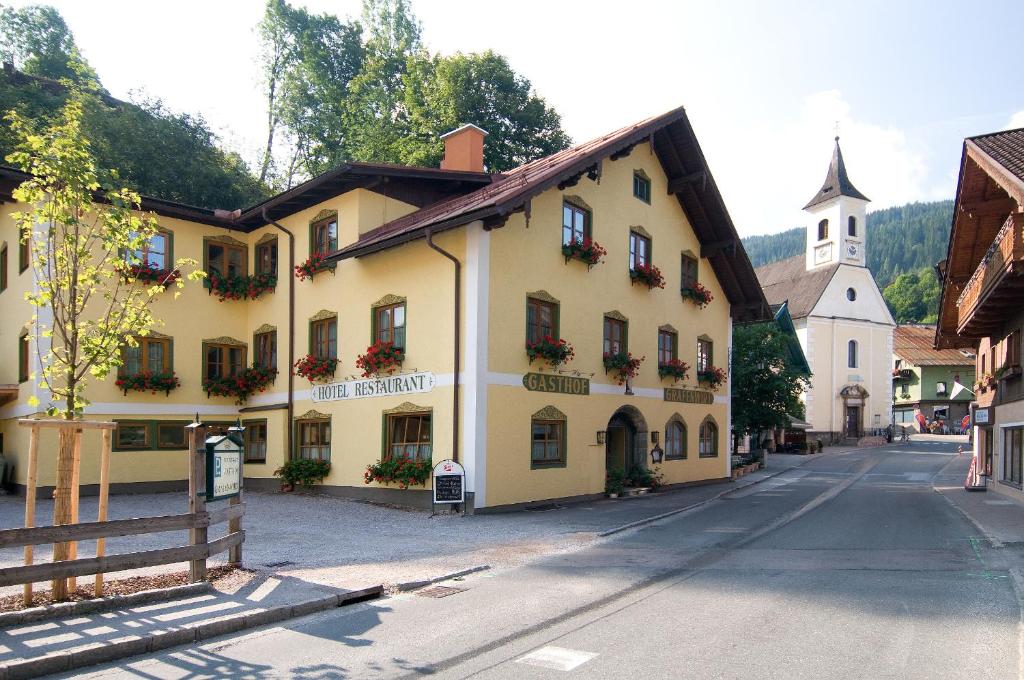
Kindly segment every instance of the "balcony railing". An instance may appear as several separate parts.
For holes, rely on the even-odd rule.
[[[997,234],[957,300],[958,312],[958,333],[965,335],[985,335],[990,331],[998,328],[1011,308],[1001,304],[1006,298],[1017,295],[1024,284],[1024,242],[1024,216],[1017,214],[1009,216]]]

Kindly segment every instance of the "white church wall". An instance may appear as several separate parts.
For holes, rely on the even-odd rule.
[[[840,266],[812,311],[812,315],[830,317],[835,316],[851,319],[868,321],[895,326],[894,321],[870,271],[863,267]],[[855,300],[849,301],[847,291],[852,288],[855,292]]]

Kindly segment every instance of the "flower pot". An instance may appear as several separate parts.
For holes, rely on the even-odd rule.
[[[290,483],[281,483],[280,488],[281,491],[287,493],[294,491],[294,485]]]

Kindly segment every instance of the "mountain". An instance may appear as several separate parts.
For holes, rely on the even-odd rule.
[[[866,228],[867,260],[876,282],[890,304],[894,305],[893,293],[887,289],[901,274],[914,274],[915,280],[933,278],[932,266],[945,258],[952,218],[953,200],[933,202],[917,202],[867,213]],[[804,253],[806,241],[806,228],[799,227],[779,233],[743,238],[743,245],[755,267]],[[930,295],[924,313],[904,320],[923,321],[936,312]]]

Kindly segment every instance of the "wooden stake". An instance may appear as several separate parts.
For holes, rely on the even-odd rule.
[[[30,431],[28,466],[26,486],[25,528],[35,527],[34,521],[36,498],[38,457],[39,427],[32,427]],[[33,583],[25,583],[24,588],[24,603],[26,607],[31,606],[33,597]],[[24,548],[25,566],[33,564],[33,556],[34,546],[27,544]]]
[[[240,542],[239,544],[229,549],[229,565],[240,566],[242,562],[242,546]],[[240,517],[229,520],[228,534],[232,534],[242,530],[242,521]],[[229,500],[229,506],[236,506],[242,504],[242,491],[240,490],[238,496],[234,497]]]
[[[74,430],[73,463],[71,494],[71,524],[79,523],[80,487],[81,447],[82,429],[78,428]],[[73,594],[77,588],[77,576],[68,578],[68,594]],[[77,540],[69,543],[69,559],[77,559]]]
[[[189,426],[189,513],[194,514],[206,510],[205,495],[205,427],[197,422]],[[190,583],[206,581],[206,559],[190,560]],[[208,537],[207,527],[190,529],[190,541],[192,545],[206,544]]]
[[[97,522],[107,521],[109,492],[109,467],[112,444],[112,431],[103,429],[100,468],[100,481]],[[101,597],[103,593],[103,572],[95,574],[94,593],[96,597]],[[96,548],[96,557],[102,557],[105,553],[105,538],[98,538]]]

